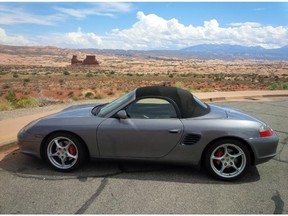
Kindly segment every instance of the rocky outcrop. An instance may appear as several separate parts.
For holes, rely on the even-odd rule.
[[[96,59],[96,56],[94,55],[87,55],[85,59],[83,61],[79,60],[78,61],[77,55],[73,55],[73,56],[71,60],[71,65],[99,65],[99,63]]]
[[[82,64],[82,61],[77,59],[77,55],[73,55],[73,56],[71,60],[71,65],[78,64]]]

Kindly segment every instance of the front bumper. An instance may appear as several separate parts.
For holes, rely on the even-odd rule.
[[[21,153],[25,154],[39,158],[41,158],[41,143],[43,139],[41,136],[33,135],[29,133],[22,129],[23,130],[20,130],[17,136],[18,140],[18,143],[20,150]]]

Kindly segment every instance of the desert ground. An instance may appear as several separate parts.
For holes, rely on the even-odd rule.
[[[7,110],[15,108],[20,108],[32,106],[43,106],[55,103],[60,103],[68,100],[97,99],[110,97],[115,98],[140,86],[155,85],[165,85],[181,87],[192,92],[223,91],[288,89],[288,61],[240,60],[202,60],[198,59],[160,56],[155,57],[131,56],[124,56],[108,54],[97,54],[96,57],[100,64],[97,66],[71,66],[71,61],[72,55],[77,55],[79,59],[83,60],[87,54],[92,54],[73,50],[42,47],[37,49],[23,47],[23,50],[10,50],[6,48],[2,53],[0,50],[0,110]]]

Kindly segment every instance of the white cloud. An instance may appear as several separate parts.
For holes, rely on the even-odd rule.
[[[117,29],[113,29],[103,40],[102,46],[106,46],[106,48],[141,49],[174,49],[201,44],[208,44],[212,43],[219,44],[223,43],[228,44],[248,46],[262,46],[265,48],[275,48],[284,46],[288,44],[288,28],[283,26],[274,27],[272,26],[263,26],[259,23],[252,22],[238,23],[234,23],[230,24],[230,27],[225,28],[221,27],[217,20],[204,21],[203,26],[186,26],[182,24],[176,19],[167,20],[154,14],[145,15],[143,12],[139,11],[137,14],[138,21],[130,28],[121,30]]]
[[[97,10],[93,9],[81,9],[65,8],[55,7],[55,9],[62,13],[63,13],[76,18],[79,19],[83,19],[90,15],[93,15],[104,16],[112,17],[115,16],[111,13],[107,13],[99,12]]]
[[[97,35],[92,32],[83,32],[80,27],[76,32],[59,33],[37,36],[30,40],[42,45],[49,45],[61,47],[82,48],[117,49],[137,49],[141,50],[162,49],[178,49],[201,44],[227,44],[249,46],[261,46],[265,48],[278,48],[288,45],[288,26],[265,26],[255,22],[235,23],[228,24],[228,27],[221,27],[221,24],[215,19],[203,22],[203,25],[197,26],[189,25],[185,25],[181,23],[175,18],[167,20],[155,14],[151,14],[145,15],[143,12],[139,11],[136,16],[138,20],[130,28],[124,29],[114,29],[104,35]],[[3,28],[1,30],[0,43],[13,43],[17,44],[22,43],[29,43],[28,39],[21,36],[8,36]],[[118,7],[124,7],[123,11],[128,10],[121,3],[117,7],[113,6],[101,6],[108,8],[106,12],[111,13]],[[81,13],[73,16],[83,17]]]
[[[114,14],[122,13],[126,13],[131,11],[132,9],[132,5],[128,3],[112,2],[108,3],[95,3],[91,4],[91,7],[87,8],[76,9],[72,8],[56,7],[54,9],[60,12],[76,18],[79,19],[83,19],[87,17],[88,16],[96,15],[97,16],[104,16],[113,17],[116,15]]]
[[[40,43],[46,45],[51,45],[59,47],[81,48],[92,48],[96,47],[100,45],[102,41],[101,38],[93,33],[88,33],[82,32],[80,26],[76,32],[70,32],[62,34],[58,33],[59,34],[53,34],[45,36],[42,36],[38,37],[39,44]]]
[[[21,45],[28,46],[35,45],[35,43],[30,41],[24,37],[19,35],[17,36],[8,35],[4,28],[0,28],[0,44],[9,45]]]
[[[59,22],[61,22],[65,20],[64,16],[60,14],[48,15],[39,15],[31,14],[28,12],[20,8],[11,8],[3,6],[0,6],[0,15],[1,13],[0,20],[0,24],[8,25],[15,24],[28,24],[49,25],[54,25]]]
[[[237,27],[241,27],[245,26],[250,27],[257,27],[255,28],[260,27],[262,26],[262,24],[255,22],[245,22],[243,23],[240,22],[236,23],[231,23],[230,26]]]

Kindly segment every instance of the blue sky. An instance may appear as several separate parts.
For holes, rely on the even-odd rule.
[[[77,3],[73,2],[52,2],[48,3],[32,2],[28,3],[24,2],[0,2],[0,44],[15,45],[45,45],[67,48],[133,49],[143,50],[158,49],[179,49],[184,47],[210,43],[219,44],[223,43],[250,46],[261,46],[265,48],[276,48],[288,45],[288,2],[273,3],[265,2],[163,2],[129,2],[125,3],[115,2],[110,3],[98,2]]]

